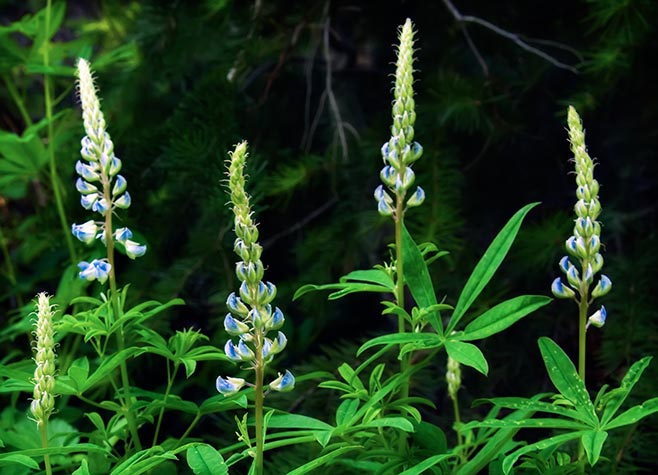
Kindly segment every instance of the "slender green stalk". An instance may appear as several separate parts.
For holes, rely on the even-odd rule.
[[[19,111],[24,122],[27,127],[31,126],[33,123],[31,118],[26,108],[23,100],[17,90],[16,86],[10,78],[9,75],[3,75],[4,81],[11,98],[12,98]]]
[[[452,400],[453,411],[455,420],[455,430],[457,437],[457,444],[459,448],[459,457],[462,465],[467,462],[466,457],[464,451],[463,442],[463,438],[459,429],[461,425],[460,408],[459,410],[458,398],[454,397],[456,398],[451,398]]]
[[[579,345],[578,368],[578,373],[583,382],[585,382],[586,374],[586,337],[588,317],[588,309],[589,305],[585,297],[581,297],[578,305],[579,311]],[[588,295],[588,291],[586,288],[581,295]],[[586,282],[584,286],[587,286]]]
[[[44,421],[40,426],[40,431],[42,446],[42,448],[47,449],[48,447],[47,425],[47,421]],[[50,461],[50,456],[46,453],[44,456],[44,462],[46,473],[46,475],[52,475],[52,469]]]
[[[395,296],[397,303],[400,308],[404,308],[405,304],[405,298],[404,273],[403,269],[404,261],[404,257],[402,247],[402,229],[404,218],[404,197],[399,194],[396,197],[395,232],[396,248],[396,281]],[[400,363],[400,372],[405,373],[410,364],[410,354],[408,353],[402,356]],[[399,333],[405,333],[406,329],[405,320],[402,315],[398,315],[398,329]],[[406,398],[409,394],[409,380],[406,380],[401,389],[401,397]]]
[[[15,271],[12,262],[8,247],[1,227],[0,228],[0,248],[2,252],[6,265],[6,270],[8,279],[12,286],[15,286],[17,282],[16,280]],[[23,306],[23,299],[20,293],[16,292],[15,297],[18,308]]]
[[[53,103],[52,80],[47,72],[44,76],[44,87],[45,109],[47,121],[49,168],[50,178],[55,200],[56,207],[70,257],[71,262],[74,266],[78,261],[73,239],[70,230],[64,207],[62,193],[62,189],[58,174],[55,152],[55,139],[53,119]],[[49,60],[51,17],[52,0],[47,1],[45,26],[47,34],[46,42],[43,46],[43,60],[46,70],[49,65]]]
[[[262,357],[262,336],[256,344],[255,379],[255,403],[254,407],[255,415],[255,439],[256,443],[255,464],[255,475],[263,475],[263,465],[264,443],[265,439],[263,419],[264,405],[264,363]]]
[[[152,445],[153,446],[157,445],[157,441],[163,418],[166,404],[178,370],[179,364],[174,364],[173,372],[170,370],[169,361],[167,361],[166,369],[167,371],[167,385],[164,396],[163,401],[163,406],[160,410],[153,438]]]

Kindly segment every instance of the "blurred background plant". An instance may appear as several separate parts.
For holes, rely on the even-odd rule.
[[[415,165],[419,184],[430,198],[406,222],[418,242],[432,241],[452,254],[433,266],[439,295],[453,295],[501,224],[525,202],[543,201],[523,227],[504,267],[506,279],[492,283],[478,301],[481,307],[517,293],[546,293],[573,223],[570,211],[574,198],[565,128],[566,104],[575,105],[587,126],[588,143],[596,153],[603,213],[606,271],[616,286],[604,304],[615,317],[588,344],[588,387],[617,382],[630,364],[658,348],[656,206],[658,91],[649,85],[658,83],[656,4],[650,0],[596,0],[537,2],[392,2],[384,9],[376,2],[238,2],[229,0],[52,2],[50,20],[45,14],[46,1],[0,1],[0,243],[2,254],[0,269],[0,364],[24,357],[29,347],[29,301],[37,291],[49,291],[63,312],[83,286],[74,279],[76,256],[84,248],[71,240],[67,223],[85,221],[73,184],[75,163],[78,158],[80,121],[74,88],[74,61],[79,55],[91,58],[103,93],[103,108],[130,180],[134,202],[127,225],[139,221],[150,250],[137,267],[122,261],[124,282],[131,282],[131,299],[183,297],[187,304],[150,323],[163,336],[191,325],[223,342],[224,301],[237,284],[233,276],[231,217],[220,183],[226,151],[242,137],[251,143],[251,161],[247,167],[272,282],[277,282],[278,302],[287,302],[303,282],[331,282],[353,269],[371,267],[391,240],[392,227],[371,208],[381,139],[389,132],[390,86],[396,29],[409,16],[419,31],[416,92],[417,136],[423,137],[424,158]],[[548,334],[572,356],[577,352],[572,336],[578,331],[568,302],[556,302],[482,345],[496,371],[487,378],[465,369],[461,391],[463,416],[469,419],[469,398],[511,393],[527,395],[548,384],[537,351],[519,359],[519,348],[534,348],[537,337]],[[332,360],[349,361],[362,340],[386,329],[387,321],[357,318],[363,309],[378,309],[378,299],[362,297],[328,305],[323,295],[315,295],[286,306],[288,346],[282,366],[335,371]],[[606,454],[619,474],[653,466],[658,425],[654,416],[609,441]],[[287,407],[317,415],[327,410],[325,397],[302,382]],[[211,393],[217,367],[204,365],[179,390],[202,401]],[[426,388],[439,407],[431,422],[451,421],[442,374],[446,361],[436,363],[437,387]],[[641,401],[658,392],[658,367],[653,363],[631,397]],[[210,443],[225,445],[234,441],[233,431],[214,430],[204,433]],[[7,385],[0,387],[2,406],[28,407]],[[288,451],[285,458],[271,457],[270,464],[292,464],[297,454]],[[164,386],[154,365],[154,377],[144,385],[154,389]],[[235,423],[227,414],[209,422],[230,427]]]

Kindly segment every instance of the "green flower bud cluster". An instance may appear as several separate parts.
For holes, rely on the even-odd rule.
[[[587,151],[585,143],[585,136],[580,118],[574,107],[570,106],[568,112],[569,137],[572,151],[574,155],[577,188],[576,193],[578,199],[574,207],[576,216],[573,234],[565,243],[566,250],[569,255],[563,257],[560,261],[560,267],[566,278],[566,283],[559,277],[555,279],[552,285],[552,293],[559,298],[570,298],[578,301],[585,300],[590,304],[590,300],[606,295],[610,290],[612,285],[611,281],[607,276],[602,274],[590,294],[590,288],[594,283],[596,274],[600,272],[604,261],[600,253],[601,245],[600,235],[601,231],[601,224],[597,219],[601,211],[601,205],[598,198],[599,185],[593,174],[594,164]],[[605,308],[602,313],[605,317]],[[578,269],[573,262],[578,264]]]
[[[280,329],[284,323],[284,316],[280,309],[271,305],[276,295],[276,286],[270,282],[263,282],[264,268],[261,258],[262,247],[258,242],[258,229],[252,218],[252,214],[249,195],[245,192],[245,178],[244,171],[247,155],[247,142],[239,143],[230,155],[230,161],[228,169],[228,183],[233,209],[236,238],[233,249],[242,260],[236,263],[236,275],[241,282],[238,295],[234,292],[229,295],[227,305],[230,311],[226,316],[224,322],[225,329],[230,336],[239,337],[237,345],[229,338],[224,349],[228,359],[236,362],[247,363],[253,368],[263,368],[272,361],[273,357],[285,348],[287,339],[281,330],[273,340],[267,337],[268,332]],[[241,378],[224,378],[220,376],[215,383],[218,391],[227,396],[240,390],[246,382]],[[294,387],[294,376],[287,371],[269,384],[270,389],[280,391],[291,391]]]
[[[50,297],[45,293],[37,294],[35,328],[36,355],[35,357],[36,367],[33,380],[34,386],[33,398],[30,407],[32,415],[38,426],[41,426],[47,422],[54,409],[54,395],[56,366],[55,361],[56,356],[54,350],[55,346],[53,324],[54,306],[50,304]]]
[[[380,177],[386,188],[394,194],[398,203],[402,202],[415,180],[415,175],[410,165],[422,156],[423,149],[419,143],[414,141],[414,125],[416,118],[413,85],[413,57],[414,31],[412,21],[407,19],[400,32],[398,54],[396,67],[394,93],[394,102],[392,108],[393,124],[391,128],[391,139],[384,144],[381,149],[382,157],[385,165],[380,173]],[[378,212],[385,216],[392,216],[396,214],[396,202],[382,184],[375,191],[374,195],[378,205]],[[410,196],[405,205],[407,207],[419,206],[425,200],[425,193],[421,187],[416,187],[415,192]]]
[[[456,400],[457,396],[457,392],[460,390],[462,380],[460,363],[449,356],[448,355],[446,377],[446,381],[448,385],[448,394],[452,400]]]

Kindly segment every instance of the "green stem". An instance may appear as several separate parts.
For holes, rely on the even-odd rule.
[[[586,337],[587,323],[589,286],[587,282],[583,280],[580,290],[580,301],[578,302],[579,310],[579,343],[578,366],[578,373],[581,380],[585,383],[586,373]],[[585,473],[585,452],[583,444],[579,443],[578,453],[579,469],[580,473]]]
[[[61,184],[59,180],[55,155],[55,138],[53,120],[53,103],[52,82],[50,76],[46,73],[44,76],[44,88],[45,110],[47,122],[49,166],[50,178],[55,200],[56,207],[67,245],[71,262],[75,266],[78,261],[73,239],[65,212],[62,195]],[[51,17],[51,12],[52,0],[47,1],[45,26],[46,30],[46,38],[43,48],[43,62],[46,69],[49,67],[49,60]]]
[[[163,401],[163,406],[160,411],[152,443],[152,447],[156,445],[164,414],[166,403],[172,387],[174,379],[178,369],[178,364],[174,364],[173,375],[170,369],[169,362],[168,360],[166,365],[167,375],[167,385],[164,396]]]
[[[587,318],[588,308],[587,293],[588,289],[584,289],[584,293],[581,292],[581,298],[579,304],[579,345],[578,368],[578,373],[582,381],[585,382],[586,370],[586,340]]]
[[[198,423],[202,416],[198,411],[197,413],[192,421],[188,426],[185,431],[179,439],[174,448],[174,449],[178,448],[185,439],[189,434],[197,423]]]
[[[255,475],[263,475],[264,432],[263,427],[264,389],[264,364],[262,356],[262,348],[264,335],[259,331],[256,335],[255,354],[256,352],[255,365],[255,433],[256,444],[255,465]]]
[[[458,399],[455,394],[455,397],[450,397],[452,401],[454,415],[455,421],[455,430],[457,437],[457,442],[459,453],[459,457],[461,461],[461,464],[463,464],[467,461],[464,453],[463,440],[461,433],[459,429],[461,425],[461,420]]]
[[[397,305],[404,310],[405,304],[404,281],[404,259],[402,247],[402,230],[404,215],[404,193],[396,193],[395,232],[396,266],[396,279],[395,296]],[[400,373],[405,374],[411,365],[411,354],[408,353],[402,356],[400,363]],[[410,377],[407,377],[400,387],[400,399],[406,399],[409,395]],[[405,333],[406,327],[405,320],[402,315],[398,315],[398,331],[400,334]],[[407,438],[403,434],[400,439],[399,449],[401,454],[406,452],[407,444]]]
[[[48,448],[47,424],[47,420],[43,420],[41,424],[39,424],[40,428],[41,439],[43,448],[46,449]],[[44,456],[44,463],[46,471],[46,475],[52,475],[52,471],[49,454],[45,453]]]
[[[25,104],[17,89],[15,84],[10,80],[9,75],[4,75],[3,77],[8,91],[10,95],[18,109],[24,122],[26,127],[30,127],[33,123],[29,114],[25,106]]]
[[[3,234],[1,226],[0,228],[0,246],[6,265],[6,270],[9,281],[14,288],[17,284],[15,273],[8,247]],[[15,298],[16,296],[16,303],[19,308],[23,306],[23,302],[22,295],[17,292]]]
[[[112,227],[112,210],[110,209],[105,214],[105,237],[108,262],[110,266],[109,278],[110,290],[110,298],[115,320],[121,320],[122,316],[122,310],[118,300],[119,296],[117,289],[115,268],[114,249],[114,243]],[[124,392],[123,405],[128,426],[136,449],[141,451],[142,447],[132,409],[132,400],[127,367],[125,360],[121,359],[120,370],[121,380]],[[112,203],[112,199],[109,178],[103,174],[102,177],[104,193],[104,197],[107,203]],[[123,325],[121,323],[117,332],[117,349],[120,353],[125,347],[125,338]]]

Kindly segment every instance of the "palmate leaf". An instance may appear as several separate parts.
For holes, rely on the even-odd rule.
[[[460,295],[446,330],[446,334],[450,334],[456,327],[460,320],[491,279],[503,260],[510,248],[520,228],[523,219],[532,208],[538,205],[538,203],[532,203],[525,206],[512,216],[512,217],[494,239],[474,269],[463,289]]]

